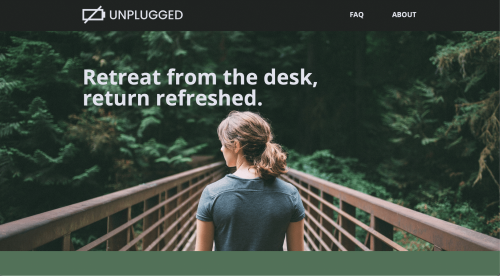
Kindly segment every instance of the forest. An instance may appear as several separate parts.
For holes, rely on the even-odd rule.
[[[0,224],[5,223],[137,185],[189,169],[190,155],[212,155],[222,159],[216,128],[231,110],[249,110],[259,113],[271,122],[276,141],[286,149],[290,167],[488,235],[500,238],[499,190],[499,94],[499,32],[321,32],[311,31],[289,32],[238,32],[157,31],[151,32],[0,32]],[[254,85],[225,85],[221,78],[214,83],[188,85],[184,82],[138,85],[122,84],[84,85],[84,70],[90,69],[97,73],[160,73],[164,78],[172,68],[175,72],[214,73],[219,78],[226,71],[232,72],[235,68],[244,74],[256,73],[260,80]],[[178,93],[182,88],[195,95],[219,94],[219,88],[229,95],[248,94],[254,89],[261,106],[175,105],[97,105],[90,98],[84,106],[84,95],[110,93],[114,95],[147,94],[155,104],[158,94]],[[289,74],[305,69],[317,85],[265,85],[262,77],[272,69]],[[398,233],[394,239],[413,250],[429,250],[427,243]],[[90,237],[75,237],[75,242]]]

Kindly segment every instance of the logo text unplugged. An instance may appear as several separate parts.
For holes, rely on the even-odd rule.
[[[112,20],[174,20],[180,20],[183,16],[183,12],[179,10],[117,10],[109,10],[109,14],[108,18]],[[89,21],[103,21],[106,17],[106,11],[100,6],[96,9],[82,9],[82,20],[85,24]]]

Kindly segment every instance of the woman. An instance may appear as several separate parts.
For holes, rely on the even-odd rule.
[[[218,137],[222,144],[221,149],[228,167],[236,167],[236,172],[227,175],[222,179],[207,186],[202,193],[197,210],[197,228],[196,251],[211,251],[214,243],[216,250],[251,250],[282,251],[286,233],[287,249],[291,251],[304,251],[303,235],[305,210],[296,187],[276,177],[286,172],[286,155],[278,144],[272,142],[273,137],[270,126],[263,118],[253,112],[239,112],[233,111],[220,124],[218,128]]]

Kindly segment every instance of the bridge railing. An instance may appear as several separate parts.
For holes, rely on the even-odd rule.
[[[0,250],[34,250],[48,243],[61,240],[60,250],[75,250],[71,241],[71,234],[78,230],[106,219],[107,225],[104,234],[77,250],[82,251],[91,250],[104,244],[107,250],[117,251],[136,250],[192,250],[194,245],[196,225],[195,215],[198,201],[202,191],[205,186],[221,178],[227,171],[224,162],[218,162],[86,201],[8,223],[0,225]],[[407,251],[393,240],[394,229],[398,228],[434,245],[434,250],[455,250],[459,251],[488,250],[500,251],[500,240],[365,194],[292,169],[282,178],[296,186],[300,193],[306,210],[305,229],[305,241],[308,248],[318,251],[385,250]],[[132,217],[132,208],[137,208],[140,204],[141,213]],[[369,217],[369,223],[364,223],[361,215],[364,211]],[[358,239],[357,231],[361,231],[365,239]]]
[[[41,246],[58,239],[62,240],[61,249],[69,251],[74,249],[71,239],[72,232],[107,218],[107,230],[105,234],[77,250],[81,251],[90,250],[104,243],[106,244],[106,250],[114,251],[141,250],[149,251],[170,250],[185,250],[193,245],[196,222],[195,216],[197,204],[202,191],[205,186],[221,178],[226,172],[225,162],[217,162],[151,182],[68,206],[0,225],[0,251],[19,250],[25,251],[34,250]],[[132,218],[132,206],[142,203],[143,209],[142,213]],[[140,225],[142,221],[142,232],[134,230],[134,226]]]
[[[500,251],[500,240],[490,236],[444,221],[401,206],[322,179],[313,176],[290,168],[288,173],[280,178],[295,185],[300,193],[306,210],[305,229],[305,239],[307,244],[312,250],[321,251],[350,251],[354,250],[373,251],[407,251],[404,247],[392,240],[395,227],[400,229],[434,245],[434,250],[465,251],[487,250]],[[366,213],[370,216],[369,225],[362,222],[356,215],[356,209]],[[364,231],[364,242],[356,238],[356,231]]]

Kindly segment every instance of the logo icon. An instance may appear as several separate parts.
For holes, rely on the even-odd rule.
[[[98,7],[100,8],[94,9],[82,9],[82,22],[83,20],[85,25],[88,21],[103,21],[105,17],[105,13],[101,6]]]

